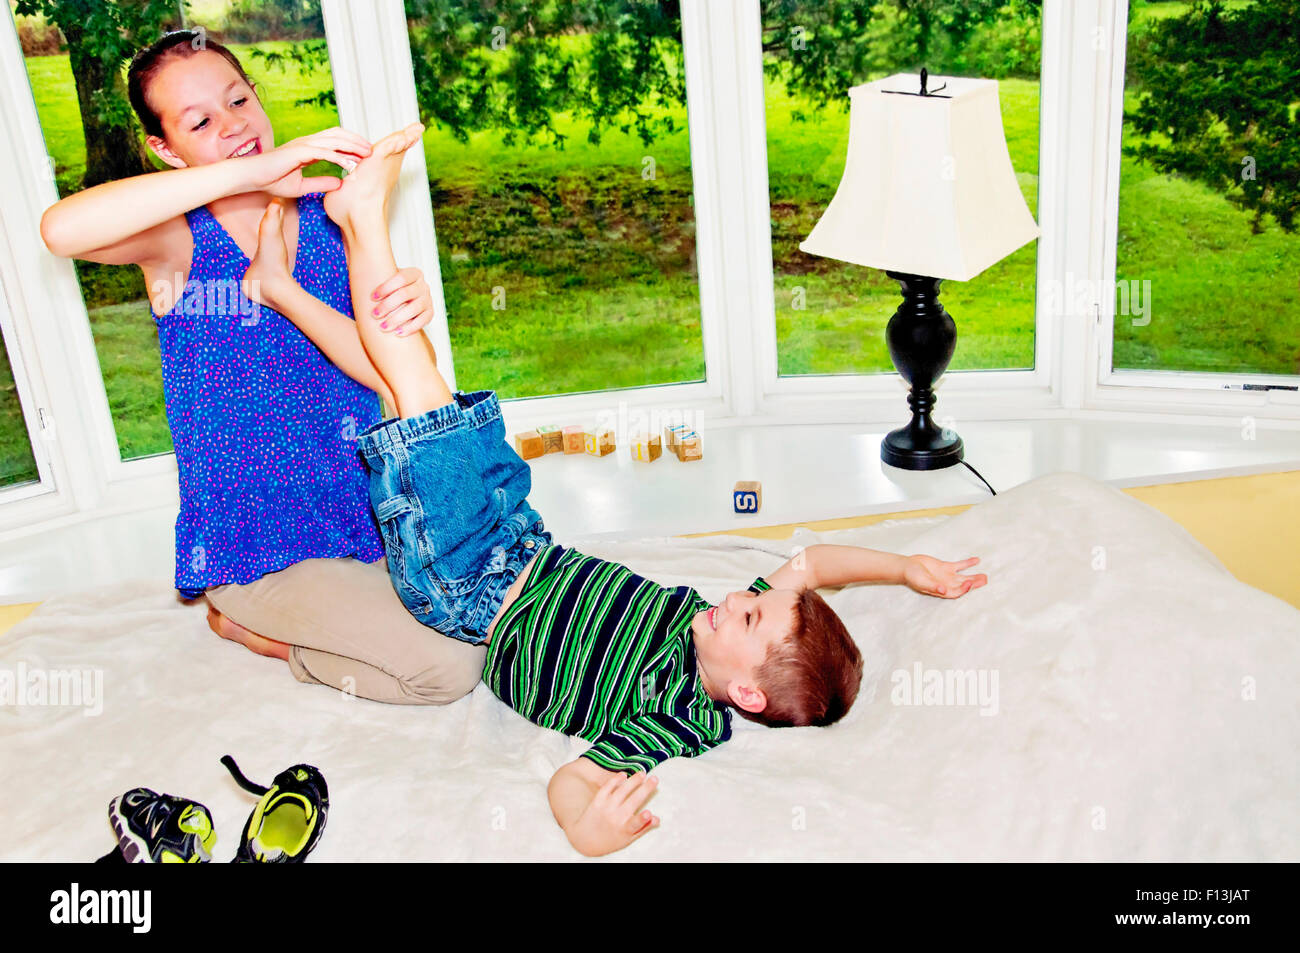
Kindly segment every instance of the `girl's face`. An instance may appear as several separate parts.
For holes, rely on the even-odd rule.
[[[275,148],[271,123],[253,89],[224,57],[208,49],[190,55],[172,57],[155,73],[148,89],[148,100],[160,118],[165,138],[150,136],[147,143],[163,161],[176,168],[200,166],[237,156],[261,154]]]

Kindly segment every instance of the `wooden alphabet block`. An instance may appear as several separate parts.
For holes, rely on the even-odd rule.
[[[537,427],[536,431],[541,437],[544,453],[564,452],[563,432],[556,426],[547,425]]]
[[[664,428],[664,445],[667,450],[676,453],[680,435],[691,431],[684,425],[674,425]]]
[[[735,484],[733,492],[733,503],[734,511],[739,514],[757,513],[761,507],[762,490],[760,481],[740,481]]]
[[[684,462],[702,459],[702,441],[699,435],[693,431],[685,431],[679,437],[675,451],[679,459]]]
[[[642,432],[633,436],[630,445],[631,454],[634,459],[651,462],[659,458],[662,453],[662,445],[661,438],[657,435],[652,435]]]
[[[597,456],[604,456],[615,451],[615,442],[614,431],[605,429],[599,430],[592,429],[584,432],[585,453]]]
[[[579,426],[565,426],[563,430],[563,453],[568,454],[574,454],[583,453],[585,449],[585,436],[583,428]]]
[[[542,437],[535,431],[518,432],[515,436],[515,449],[522,459],[527,460],[541,456],[544,452]]]

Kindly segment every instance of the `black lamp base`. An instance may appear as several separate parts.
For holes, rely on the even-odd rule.
[[[956,324],[938,300],[941,279],[887,271],[890,277],[899,280],[904,300],[887,325],[886,338],[893,364],[911,387],[907,400],[913,415],[910,423],[887,434],[881,444],[881,458],[884,463],[907,470],[935,470],[957,465],[963,460],[964,448],[961,438],[954,431],[937,427],[931,417],[936,401],[933,384],[945,371],[955,349]]]
[[[910,424],[887,434],[881,445],[881,458],[883,462],[899,468],[911,470],[935,470],[957,465],[964,459],[964,448],[962,439],[954,431],[933,430],[927,431]]]

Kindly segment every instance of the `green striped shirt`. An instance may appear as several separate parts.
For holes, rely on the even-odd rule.
[[[539,551],[524,589],[498,621],[487,654],[483,679],[498,697],[534,723],[594,742],[583,755],[609,771],[649,770],[674,756],[693,757],[729,739],[731,731],[729,706],[710,697],[700,681],[691,626],[695,614],[711,605],[690,587],[662,587],[624,566],[553,544]],[[759,578],[749,588],[759,593],[771,587]]]

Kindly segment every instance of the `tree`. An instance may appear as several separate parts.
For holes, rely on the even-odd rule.
[[[85,138],[86,169],[82,184],[83,188],[153,170],[127,96],[122,68],[138,47],[157,39],[164,23],[178,16],[177,0],[134,0],[120,4],[111,0],[17,0],[15,12],[20,15],[41,15],[60,29],[66,39]]]
[[[598,144],[604,128],[635,129],[644,143],[677,127],[675,121],[656,108],[657,103],[685,102],[680,0],[404,0],[421,118],[441,125],[462,143],[475,131],[499,129],[506,144],[541,137],[562,148],[566,137],[555,128],[552,116],[564,111],[589,123],[588,140]],[[935,39],[942,36],[946,49],[958,48],[980,25],[993,23],[1004,13],[1036,20],[1042,0],[761,0],[766,73],[784,78],[791,92],[821,105],[843,101],[844,92],[883,64],[899,69],[896,44],[884,53],[873,49],[867,33],[879,8],[890,7],[914,27],[914,36],[903,38],[915,53],[917,68],[923,65]],[[328,61],[323,42],[301,44],[284,52],[256,53],[273,66],[296,62],[305,71]],[[565,40],[581,33],[590,39],[586,45],[568,44]],[[329,102],[333,93],[325,92],[316,99]]]
[[[416,87],[422,114],[442,124],[461,142],[467,141],[469,132],[489,128],[502,129],[504,142],[544,135],[561,148],[566,137],[554,127],[553,114],[568,111],[591,122],[588,140],[598,144],[603,128],[615,123],[625,133],[634,126],[644,143],[677,127],[671,116],[657,115],[655,101],[685,101],[684,66],[677,45],[680,35],[679,0],[559,0],[543,5],[520,0],[406,0]],[[583,32],[591,39],[581,53],[556,40]]]
[[[1141,92],[1137,108],[1124,117],[1139,135],[1156,138],[1125,147],[1125,153],[1152,164],[1160,173],[1178,173],[1222,191],[1230,202],[1254,214],[1252,231],[1262,232],[1264,214],[1272,214],[1285,232],[1293,233],[1300,194],[1300,131],[1293,102],[1300,84],[1300,46],[1295,29],[1300,19],[1300,0],[1260,0],[1249,6],[1226,11],[1219,0],[1196,0],[1185,15],[1159,21],[1130,41],[1127,71]]]

